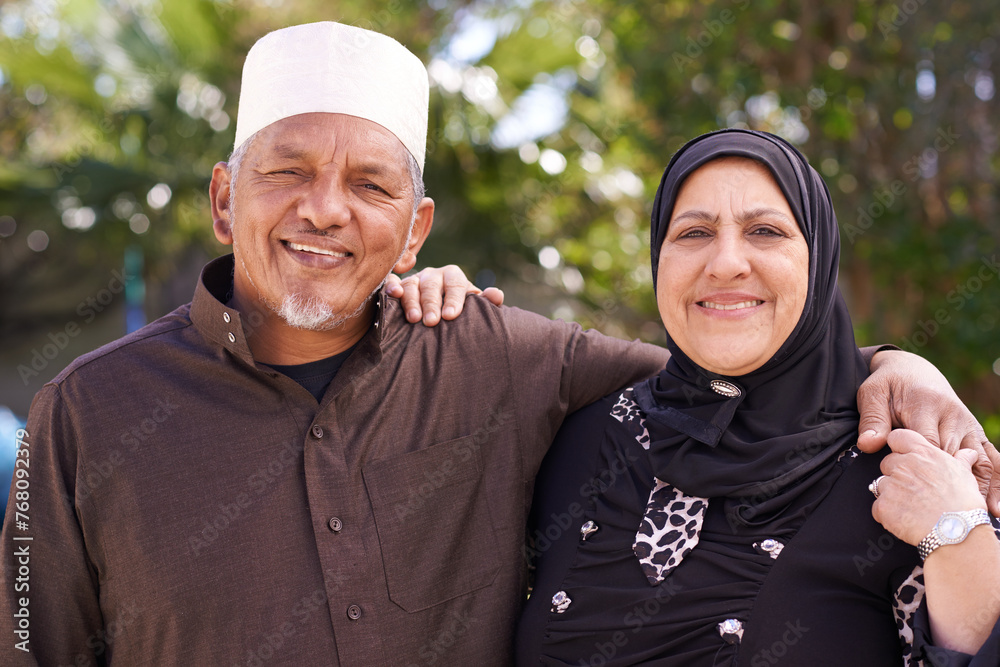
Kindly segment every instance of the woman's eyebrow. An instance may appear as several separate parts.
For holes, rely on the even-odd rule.
[[[671,222],[674,222],[690,220],[700,222],[714,223],[718,221],[719,217],[717,214],[712,214],[703,210],[688,210],[674,217]]]
[[[739,224],[744,225],[754,220],[767,217],[778,218],[790,224],[795,224],[788,217],[788,216],[779,210],[772,208],[762,207],[745,210],[737,214],[736,220]]]

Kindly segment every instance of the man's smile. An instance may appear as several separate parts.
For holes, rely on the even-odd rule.
[[[344,258],[348,257],[352,253],[334,251],[321,248],[315,246],[297,243],[289,241],[285,241],[284,244],[291,249],[297,251],[329,256],[333,257]]]

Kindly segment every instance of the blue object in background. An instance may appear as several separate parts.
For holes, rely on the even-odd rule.
[[[17,431],[25,426],[25,422],[19,418],[6,406],[0,406],[0,502],[0,511],[5,512],[13,473],[17,449],[16,438]]]
[[[144,307],[145,299],[145,286],[143,277],[144,263],[144,256],[142,248],[136,244],[126,249],[125,254],[125,283],[126,333],[130,333],[140,328],[146,324],[146,319]]]

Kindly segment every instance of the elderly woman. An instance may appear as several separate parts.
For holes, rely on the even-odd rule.
[[[877,455],[858,454],[856,392],[867,374],[837,282],[839,234],[828,190],[802,155],[782,139],[756,131],[726,130],[696,138],[674,156],[663,177],[652,213],[652,265],[659,311],[667,330],[671,359],[660,375],[582,410],[564,424],[536,482],[533,528],[537,578],[517,631],[518,664],[627,665],[823,665],[1000,665],[1000,547],[970,468],[973,457],[950,457],[912,431],[894,430],[887,450]]]

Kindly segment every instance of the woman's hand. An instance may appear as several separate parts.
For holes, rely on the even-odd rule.
[[[880,463],[883,476],[878,483],[878,497],[871,508],[874,518],[899,538],[916,546],[934,527],[942,513],[977,509],[986,507],[971,469],[977,455],[970,449],[961,449],[953,457],[937,448],[915,431],[895,430],[888,435],[888,444],[893,451]],[[1000,544],[991,524],[974,526],[962,542],[940,546],[928,555],[923,564],[926,602],[934,645],[974,655],[990,635],[1000,617]]]
[[[953,456],[932,445],[926,438],[912,430],[896,429],[889,434],[888,443],[892,451],[881,463],[882,477],[878,484],[879,497],[874,501],[872,512],[875,519],[900,539],[915,546],[932,530],[942,513],[963,511],[987,507],[972,471],[973,462],[977,460],[977,454],[969,449],[961,449]]]
[[[858,391],[858,402],[861,418],[858,445],[861,450],[870,453],[880,450],[884,446],[892,428],[906,428],[917,432],[933,445],[951,455],[964,450],[975,452],[973,472],[979,484],[981,494],[987,498],[988,508],[993,515],[1000,516],[1000,452],[988,441],[980,424],[959,398],[945,378],[931,363],[916,355],[898,350],[877,352],[871,362],[871,374]]]
[[[453,320],[463,312],[465,297],[470,294],[481,294],[496,306],[503,305],[504,295],[500,289],[492,287],[483,291],[470,282],[460,268],[454,265],[438,268],[427,268],[402,280],[394,274],[390,274],[385,283],[385,291],[388,296],[399,298],[408,322],[415,323],[422,320],[425,326],[436,326],[442,319]]]

